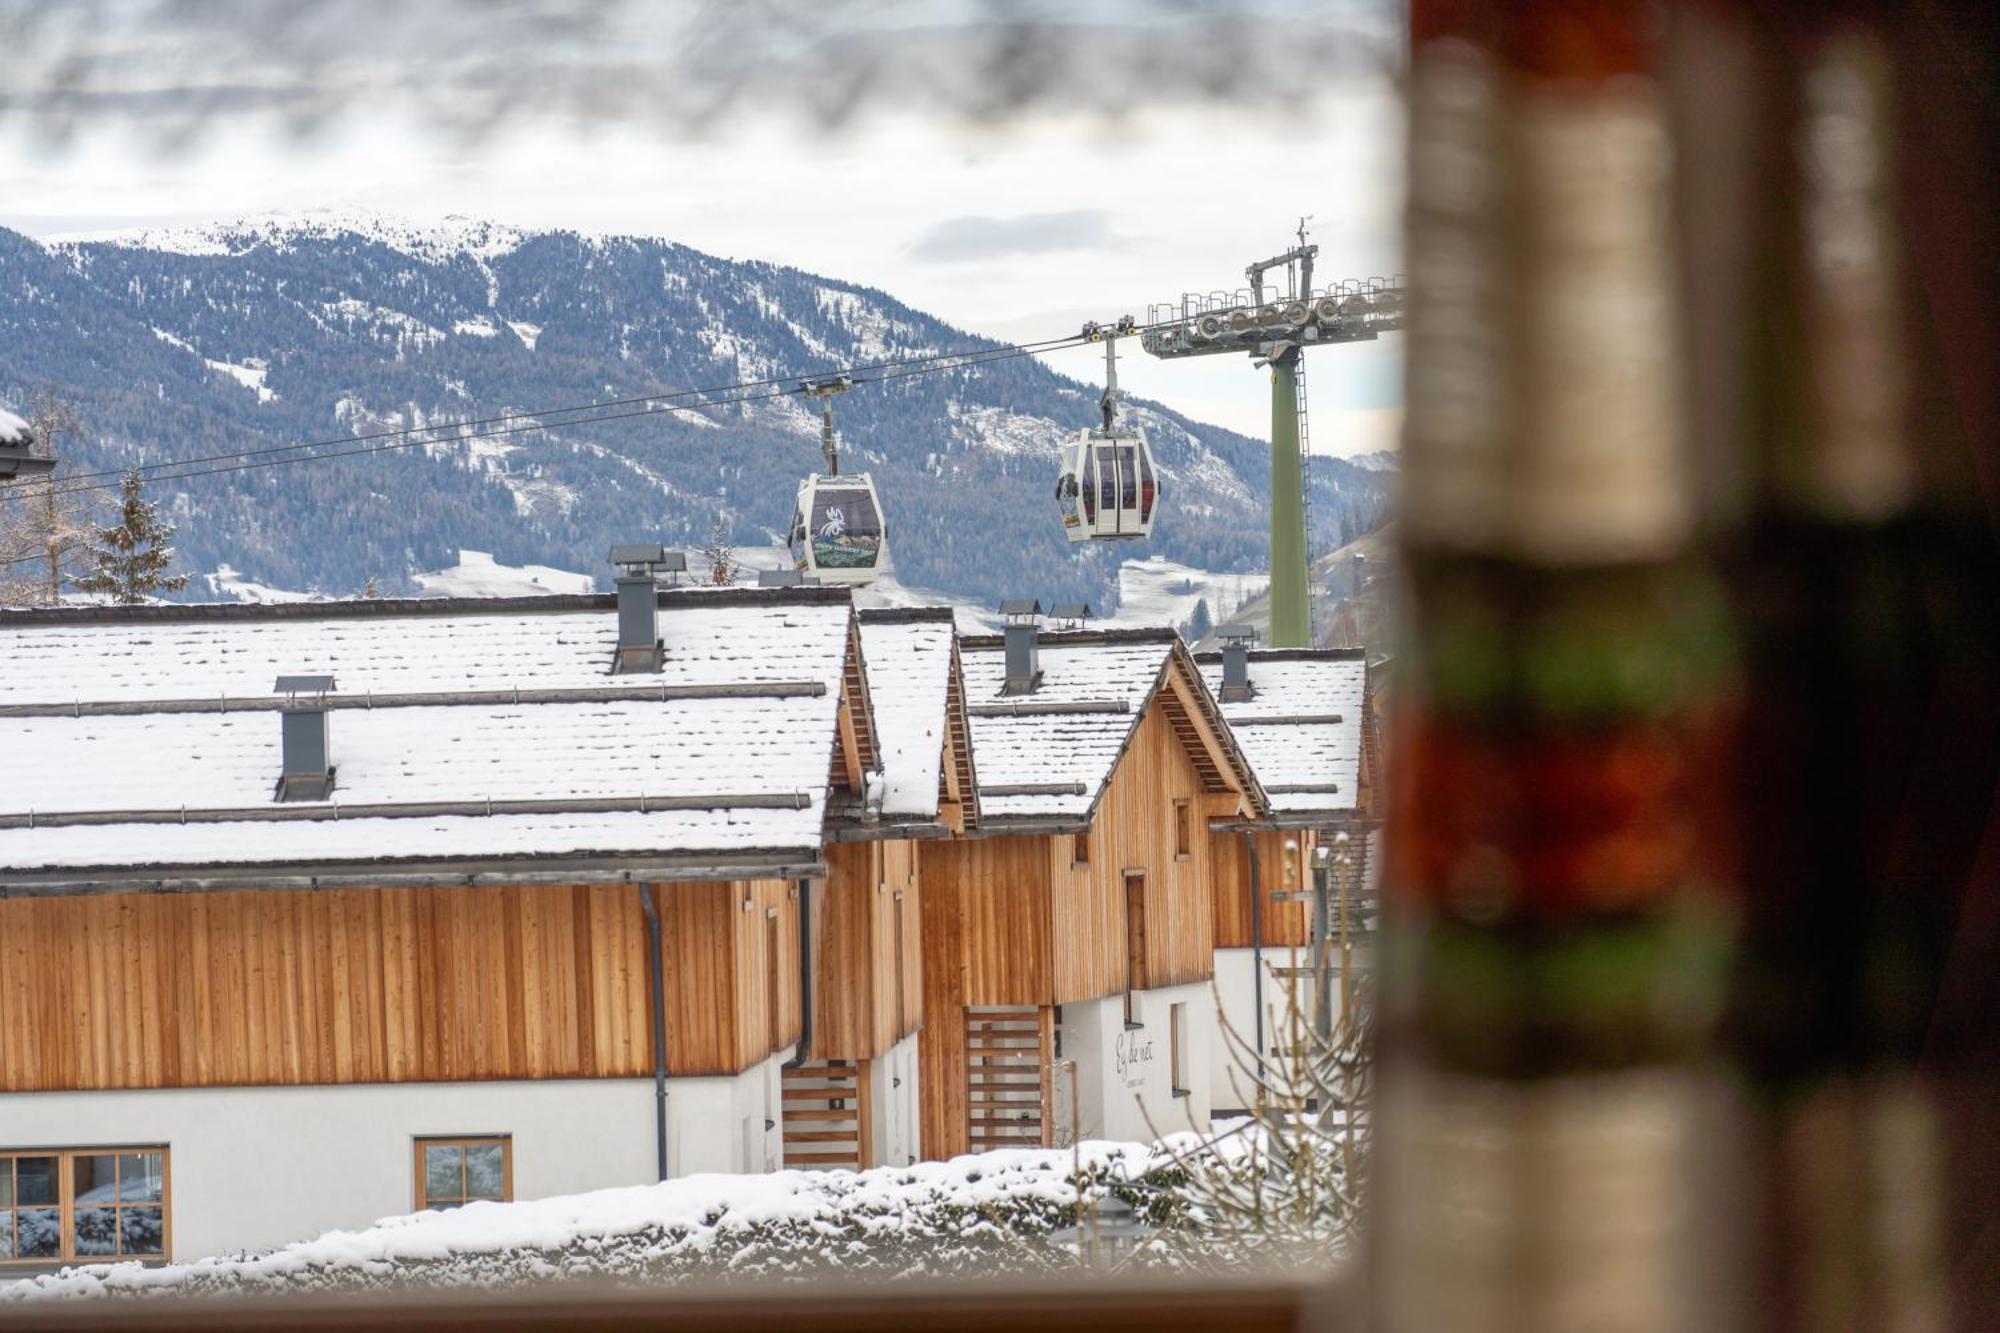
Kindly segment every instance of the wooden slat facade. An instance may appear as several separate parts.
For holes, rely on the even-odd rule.
[[[875,842],[832,844],[826,851],[830,876],[817,891],[822,905],[815,942],[815,1006],[812,1059],[864,1061],[880,1056],[919,1027],[923,1011],[919,859],[914,844],[905,839]]]
[[[651,1071],[651,1010],[645,961],[646,931],[636,886],[440,888],[115,895],[0,901],[0,1090],[14,1091],[642,1076]],[[733,1074],[768,1056],[774,1025],[781,1044],[798,1039],[796,903],[786,882],[659,885],[666,963],[669,1070],[674,1075]],[[777,966],[777,1022],[772,1022],[769,979]]]
[[[1214,943],[1210,887],[1211,840],[1205,833],[1208,815],[1233,813],[1236,797],[1209,795],[1165,709],[1154,708],[1141,721],[1101,800],[1090,829],[1090,861],[1079,866],[1070,837],[1042,838],[1051,882],[1053,991],[1046,998],[996,997],[984,1003],[1064,1003],[1123,991],[1127,984],[1126,880],[1129,871],[1143,873],[1145,881],[1146,983],[1154,988],[1203,981],[1212,976]],[[1176,852],[1175,802],[1187,801],[1188,855]]]
[[[1247,836],[1254,844],[1262,893],[1261,921],[1263,944],[1280,946],[1303,945],[1308,942],[1309,916],[1305,903],[1273,900],[1273,894],[1310,887],[1308,868],[1316,833],[1304,831],[1227,832],[1209,835],[1213,890],[1214,943],[1216,948],[1245,948],[1253,945],[1250,859],[1243,842]]]
[[[1234,778],[1228,765],[1208,758],[1199,767],[1188,750],[1212,734],[1186,691],[1197,688],[1177,662],[1131,737],[1092,816],[1086,863],[1076,860],[1077,838],[1070,834],[983,837],[920,843],[923,893],[923,970],[925,1021],[920,1037],[922,1140],[926,1156],[937,1158],[972,1150],[967,1127],[975,1108],[969,1095],[965,1014],[989,1007],[1049,1011],[1051,1006],[1121,993],[1129,984],[1127,876],[1142,877],[1143,985],[1158,987],[1204,982],[1213,975],[1212,839],[1206,831],[1209,817],[1241,814],[1242,795],[1211,789]],[[1181,855],[1176,806],[1184,810],[1186,853]]]

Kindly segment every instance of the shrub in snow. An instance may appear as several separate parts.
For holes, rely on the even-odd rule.
[[[1179,1197],[1202,1142],[1188,1135],[1181,1144],[1156,1147],[1089,1142],[1073,1150],[1010,1150],[860,1173],[787,1171],[761,1176],[695,1176],[659,1184],[514,1204],[476,1203],[454,1211],[391,1218],[363,1231],[336,1232],[264,1254],[223,1257],[148,1269],[134,1264],[75,1268],[0,1289],[0,1301],[58,1298],[259,1295],[577,1282],[654,1287],[694,1281],[793,1280],[835,1273],[847,1279],[1017,1275],[1074,1271],[1081,1262],[1075,1242],[1079,1221],[1096,1205],[1112,1201],[1151,1227],[1199,1227],[1203,1219]],[[1148,1243],[1123,1263],[1185,1263],[1176,1247]]]

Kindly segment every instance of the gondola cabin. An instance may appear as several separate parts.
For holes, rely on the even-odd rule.
[[[870,584],[887,565],[886,524],[875,487],[867,473],[849,475],[812,475],[801,482],[789,540],[796,568],[826,583],[861,585]]]
[[[1072,543],[1100,540],[1143,538],[1151,535],[1160,492],[1160,478],[1143,432],[1134,428],[1111,431],[1083,430],[1064,451],[1055,495],[1065,533]]]

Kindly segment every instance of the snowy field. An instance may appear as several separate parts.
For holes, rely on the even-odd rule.
[[[1269,577],[1262,573],[1215,573],[1154,556],[1145,560],[1126,560],[1119,569],[1120,604],[1113,622],[1122,625],[1170,625],[1183,628],[1196,616],[1197,605],[1206,602],[1212,627],[1227,623],[1234,609],[1265,592]]]
[[[1101,618],[1101,622],[1119,626],[1189,626],[1199,604],[1206,602],[1212,626],[1225,623],[1234,609],[1263,595],[1268,580],[1262,573],[1218,573],[1154,557],[1123,562],[1119,572],[1120,603],[1115,613]],[[541,565],[510,566],[486,552],[462,549],[454,566],[413,576],[422,596],[491,597],[590,592],[594,586],[593,575]],[[892,566],[871,585],[854,589],[856,605],[868,607],[952,606],[962,633],[998,632],[998,609],[932,590],[907,586],[898,580]],[[253,581],[227,565],[203,577],[210,593],[219,599],[252,602],[288,602],[324,600],[324,595],[279,588]],[[736,547],[737,583],[754,586],[759,570],[790,569],[792,560],[784,546]],[[707,584],[709,564],[697,550],[689,550],[684,583]]]

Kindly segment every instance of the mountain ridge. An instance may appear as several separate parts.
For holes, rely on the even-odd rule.
[[[68,470],[85,471],[468,420],[562,404],[649,396],[960,350],[1001,347],[869,287],[781,265],[721,258],[661,239],[515,228],[471,217],[417,224],[383,214],[339,210],[42,241],[0,228],[0,338],[18,351],[0,371],[0,399],[17,402],[38,382],[62,385],[81,397],[94,434],[64,452]],[[698,546],[720,513],[738,543],[762,546],[783,532],[796,479],[816,464],[817,416],[790,395],[629,422],[547,427],[497,439],[432,444],[355,459],[157,484],[189,569],[230,568],[263,584],[340,593],[374,576],[386,588],[408,590],[415,573],[452,566],[460,549],[487,551],[510,563],[598,570],[610,540],[647,538]],[[1068,550],[1050,504],[1056,446],[1095,417],[1096,388],[1024,356],[860,388],[835,404],[847,460],[881,486],[898,573],[905,583],[984,601],[1015,594],[1114,599],[1118,559],[1154,551],[1201,568],[1252,570],[1263,563],[1266,445],[1152,403],[1128,400],[1127,414],[1147,427],[1169,487],[1153,542]],[[1383,477],[1334,459],[1314,460],[1315,524],[1322,544],[1374,526],[1387,498]]]

